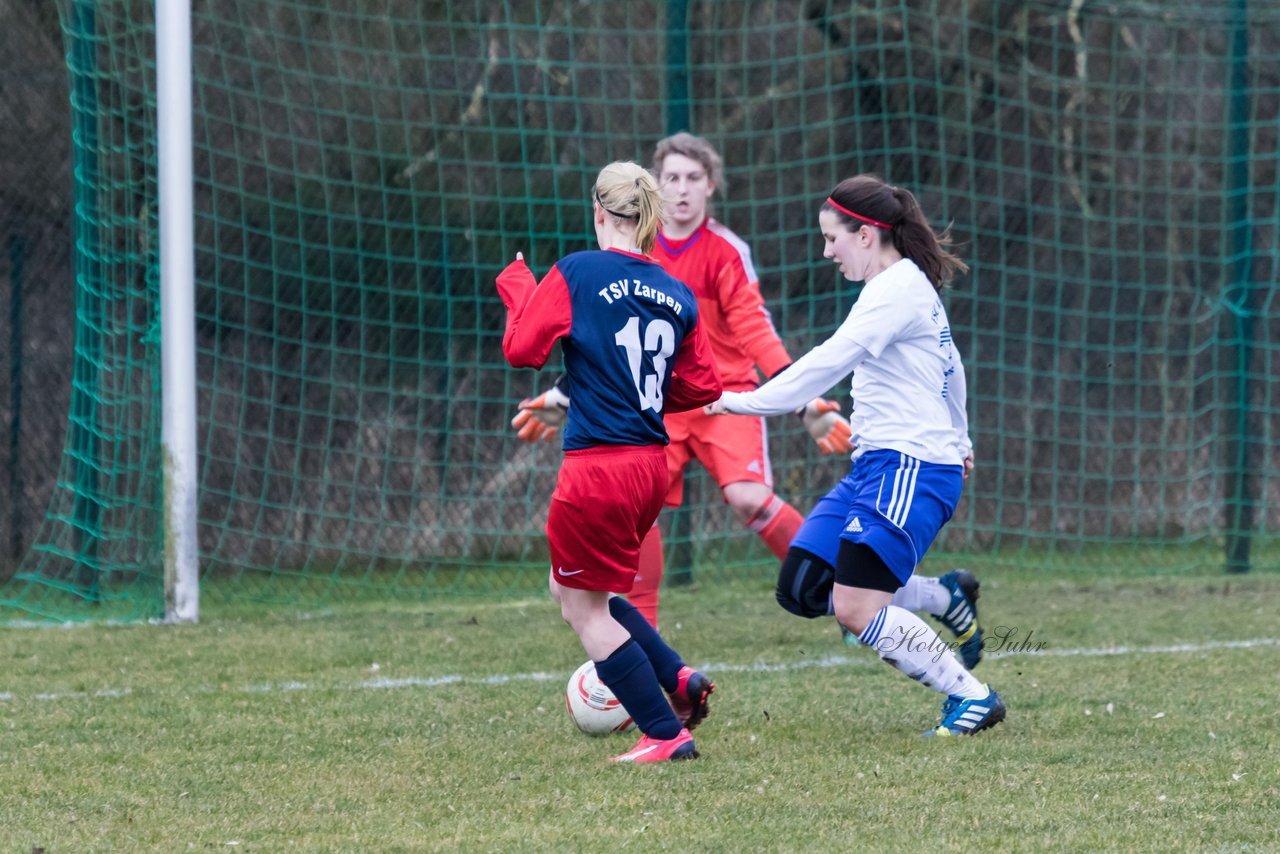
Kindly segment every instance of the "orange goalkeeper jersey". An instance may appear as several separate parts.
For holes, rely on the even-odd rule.
[[[653,256],[669,274],[682,281],[692,290],[698,302],[700,319],[709,340],[716,365],[725,389],[739,391],[755,388],[759,383],[756,366],[768,379],[793,361],[781,342],[762,298],[748,247],[733,231],[708,217],[699,228],[682,241],[671,240],[660,232]]]

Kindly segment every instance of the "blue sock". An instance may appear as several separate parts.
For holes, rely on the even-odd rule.
[[[659,634],[630,602],[620,596],[614,596],[609,599],[610,612],[614,619],[626,629],[648,658],[662,688],[669,693],[677,689],[678,672],[684,665],[683,660],[662,638]]]
[[[659,685],[649,660],[638,644],[632,639],[616,650],[605,661],[596,661],[596,672],[600,679],[613,693],[631,715],[640,730],[652,738],[665,740],[675,738],[682,729]]]

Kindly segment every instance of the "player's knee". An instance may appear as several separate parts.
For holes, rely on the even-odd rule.
[[[726,485],[723,491],[724,497],[736,519],[743,525],[751,526],[763,514],[767,513],[775,497],[771,488],[761,483],[741,482]]]
[[[838,623],[846,629],[859,635],[865,630],[870,621],[870,617],[874,615],[874,611],[869,614],[862,608],[851,603],[841,602],[835,602],[833,607],[834,615]]]
[[[797,616],[811,619],[825,615],[825,609],[820,611],[809,603],[802,599],[798,599],[791,593],[780,586],[775,592],[775,597],[779,605],[785,610]]]
[[[586,613],[579,607],[561,598],[559,603],[562,619],[573,631],[581,637],[591,615]]]
[[[829,615],[834,572],[831,566],[816,555],[799,548],[791,548],[781,564],[775,595],[776,600],[783,609],[800,617],[815,618]]]
[[[761,500],[741,501],[736,504],[731,504],[731,509],[740,523],[749,526],[756,522],[766,513],[773,496],[770,494]]]
[[[859,634],[863,632],[883,607],[891,603],[893,593],[902,585],[876,551],[866,544],[842,540],[838,554],[835,575],[841,585],[840,592],[833,596],[833,611],[839,623],[849,630]]]

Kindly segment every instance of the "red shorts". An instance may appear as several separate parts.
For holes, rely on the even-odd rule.
[[[670,440],[665,453],[669,478],[665,504],[673,508],[682,504],[684,469],[695,456],[705,467],[721,488],[730,483],[745,482],[761,483],[772,488],[773,480],[767,442],[767,430],[764,417],[737,415],[706,416],[699,408],[684,412],[665,415],[664,421]]]
[[[625,593],[630,592],[639,563],[640,544],[660,513],[667,480],[664,450],[660,445],[644,446],[607,446],[567,451],[559,473],[546,524],[554,579],[563,586],[581,589]]]

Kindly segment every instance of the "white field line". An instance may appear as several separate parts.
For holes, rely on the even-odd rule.
[[[431,677],[373,678],[343,685],[311,684],[293,681],[251,685],[228,690],[243,693],[270,693],[313,690],[353,690],[419,688],[434,688],[452,685],[500,685],[525,682],[543,683],[564,680],[570,675],[566,672],[536,672],[474,677],[453,675]],[[1280,638],[1255,638],[1257,639],[1149,646],[1085,647],[1061,649],[1034,649],[993,653],[987,656],[988,660],[1018,657],[1095,657],[1197,653],[1219,650],[1255,649],[1280,646]],[[878,666],[877,658],[868,653],[856,657],[836,656],[782,663],[706,663],[698,668],[708,673],[767,673],[850,666]],[[39,702],[91,698],[99,699],[128,696],[133,688],[33,694],[28,699]],[[21,698],[10,692],[0,691],[0,702],[13,702]],[[195,689],[195,693],[215,693],[224,689]]]

